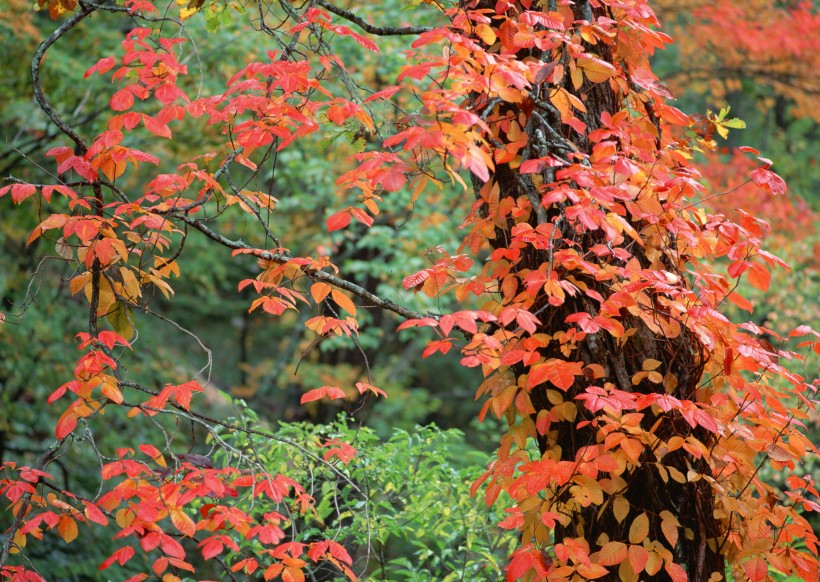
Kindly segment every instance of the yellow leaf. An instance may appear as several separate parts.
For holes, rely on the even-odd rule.
[[[661,523],[661,528],[664,535],[669,542],[672,547],[675,547],[678,539],[678,530],[677,526],[673,523],[667,520],[663,520]]]
[[[616,73],[614,67],[610,64],[602,60],[582,57],[577,60],[577,66],[581,68],[588,79],[593,83],[600,83],[606,81]]]
[[[577,68],[571,68],[570,75],[573,86],[576,90],[580,89],[583,84],[583,73],[580,68],[576,67]]]
[[[677,469],[671,466],[668,466],[667,469],[673,480],[679,483],[686,483],[686,477]]]
[[[550,95],[550,100],[554,106],[558,109],[562,121],[565,122],[573,116],[572,109],[568,96],[568,94],[563,88],[559,88],[557,91]]]
[[[613,512],[618,522],[620,523],[626,518],[628,514],[630,509],[630,505],[627,499],[623,497],[616,497],[613,503]]]
[[[644,570],[651,576],[655,574],[659,571],[663,564],[663,560],[659,554],[653,551],[650,551],[647,560]]]
[[[629,530],[629,541],[633,544],[640,544],[648,536],[649,530],[649,520],[646,511],[633,520]]]
[[[134,512],[128,509],[124,508],[117,511],[115,515],[115,520],[118,526],[122,529],[129,527],[135,518],[136,516]]]
[[[138,298],[141,296],[141,288],[136,276],[132,270],[121,266],[119,270],[122,278],[122,290],[119,294],[132,303],[136,303]],[[129,336],[122,336],[127,338]]]
[[[653,359],[646,359],[643,363],[642,370],[649,371],[657,369],[661,365],[660,361]]]
[[[475,33],[489,46],[493,45],[496,41],[497,37],[495,33],[491,27],[486,24],[482,23],[477,25],[475,29]]]
[[[638,575],[634,572],[630,561],[625,561],[620,564],[619,571],[619,578],[621,582],[639,582]]]

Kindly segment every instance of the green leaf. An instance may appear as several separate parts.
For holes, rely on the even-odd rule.
[[[134,325],[130,307],[123,302],[117,301],[111,311],[106,315],[109,322],[114,329],[114,331],[128,341],[132,340],[137,330]]]

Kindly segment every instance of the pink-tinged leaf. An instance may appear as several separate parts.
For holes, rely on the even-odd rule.
[[[94,65],[87,70],[84,75],[84,78],[87,78],[94,73],[104,74],[106,72],[112,69],[115,65],[115,59],[112,57],[106,57],[101,59]]]
[[[374,93],[368,97],[364,101],[365,103],[369,103],[379,99],[389,99],[396,93],[400,90],[400,86],[394,86]]]
[[[322,386],[322,387],[308,391],[301,398],[300,403],[303,404],[321,399],[326,397],[332,400],[345,398],[346,396],[345,392],[338,387],[330,386]]]
[[[743,570],[751,582],[761,582],[767,579],[768,573],[768,565],[765,559],[761,556],[757,556],[747,561],[743,565]]]
[[[387,192],[395,192],[403,188],[407,181],[406,175],[400,170],[387,171],[379,178],[379,182]]]
[[[816,332],[808,325],[801,325],[789,332],[788,337],[796,337],[811,334],[820,337],[820,335]]]
[[[693,417],[701,427],[702,427],[717,435],[720,435],[719,427],[715,419],[707,412],[701,409],[696,409],[693,413]]]
[[[155,89],[154,92],[155,97],[164,104],[168,105],[180,97],[187,103],[188,99],[184,92],[177,86],[171,83],[164,83]]]
[[[62,414],[57,423],[55,432],[57,439],[62,439],[68,436],[73,431],[77,424],[78,420],[78,416],[73,405]]]
[[[350,214],[359,222],[366,225],[368,227],[372,226],[374,219],[363,210],[353,206],[350,210]]]
[[[367,38],[352,32],[349,32],[349,34],[353,39],[363,47],[373,52],[378,53],[380,52],[378,47],[376,43]],[[346,28],[345,26],[341,28]]]
[[[564,163],[557,159],[551,156],[544,157],[528,160],[521,164],[519,171],[522,174],[538,174],[549,168],[552,168],[564,165]]]
[[[403,279],[402,284],[405,289],[418,288],[425,280],[429,278],[430,274],[429,270],[426,269],[424,270],[408,276]]]
[[[331,232],[345,228],[350,224],[351,218],[350,209],[345,209],[334,214],[329,217],[326,222],[328,230]]]
[[[667,573],[670,577],[672,582],[688,582],[688,576],[686,572],[681,565],[674,563],[667,563],[664,567]]]
[[[167,125],[160,122],[155,118],[147,115],[143,115],[143,122],[146,129],[150,132],[160,137],[171,139],[172,137],[172,133],[170,129]]]
[[[224,546],[221,540],[221,536],[212,536],[203,541],[200,545],[203,557],[205,560],[211,559],[222,553]]]
[[[134,548],[130,546],[126,546],[117,550],[99,566],[98,570],[102,570],[106,569],[116,562],[120,565],[123,565],[131,559],[135,554]]]
[[[100,510],[98,506],[94,504],[84,500],[85,508],[85,516],[91,521],[100,525],[104,526],[108,524],[108,520],[104,513]]]
[[[787,187],[785,181],[777,174],[765,168],[759,168],[751,173],[751,177],[756,184],[768,190],[775,195],[781,195],[787,193]]]
[[[27,198],[35,194],[37,189],[36,186],[29,184],[15,184],[10,187],[12,199],[15,204],[18,204]],[[0,192],[0,198],[5,192],[3,191],[8,191],[8,187],[1,189]]]
[[[134,96],[130,86],[127,86],[115,93],[110,100],[110,107],[115,111],[124,111],[130,109],[134,103]]]

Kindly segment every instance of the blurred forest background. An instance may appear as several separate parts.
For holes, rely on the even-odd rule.
[[[509,539],[490,533],[504,514],[470,498],[469,485],[478,476],[497,440],[494,419],[476,425],[478,372],[458,365],[458,353],[421,359],[425,338],[410,332],[396,333],[397,319],[373,310],[356,346],[331,340],[315,345],[296,314],[273,319],[260,312],[248,313],[251,294],[236,291],[245,271],[226,252],[214,252],[193,235],[187,239],[188,271],[174,283],[175,301],[169,303],[159,291],[147,303],[148,313],[111,314],[135,322],[140,359],[129,364],[128,373],[148,383],[183,382],[196,375],[214,389],[200,406],[275,430],[283,439],[316,449],[317,440],[336,437],[354,442],[360,453],[347,469],[356,481],[380,493],[366,513],[338,487],[331,475],[282,442],[252,442],[275,465],[288,465],[291,476],[311,480],[320,513],[298,525],[304,539],[326,527],[341,528],[353,548],[371,532],[379,562],[373,565],[373,580],[497,580],[509,551]],[[729,117],[743,119],[748,129],[733,132],[728,142],[718,135],[722,165],[713,157],[701,159],[704,176],[716,196],[709,202],[717,213],[749,212],[769,221],[768,248],[792,265],[763,293],[751,288],[742,291],[756,303],[751,314],[728,304],[729,315],[784,333],[801,323],[820,327],[820,238],[816,230],[820,201],[817,136],[820,117],[819,18],[817,4],[760,0],[725,5],[720,22],[711,20],[715,3],[685,0],[655,4],[664,27],[677,43],[655,57],[654,68],[687,113],[716,114],[730,106]],[[0,199],[0,310],[7,320],[0,327],[0,460],[32,461],[53,438],[54,417],[44,401],[55,388],[70,378],[75,355],[67,330],[80,329],[85,308],[65,284],[71,274],[55,254],[53,241],[24,242],[39,220],[34,204],[11,211],[11,199]],[[381,295],[424,310],[449,310],[401,289],[401,278],[436,261],[436,244],[455,252],[453,233],[472,202],[457,191],[442,191],[436,204],[417,208],[390,197],[372,229],[349,229],[332,237],[334,257],[345,275]],[[43,182],[44,153],[63,142],[34,104],[29,74],[30,60],[39,42],[56,26],[46,15],[32,11],[30,0],[4,0],[0,5],[0,137],[0,179],[10,176],[34,183]],[[323,220],[338,203],[335,185],[340,161],[367,143],[352,130],[341,128],[337,137],[284,150],[278,157],[276,182],[257,185],[280,200],[276,219],[300,235],[296,255],[329,243]],[[100,57],[114,52],[127,31],[111,25],[107,15],[96,15],[83,35],[70,35],[50,52],[43,70],[44,86],[63,117],[86,135],[96,135],[111,92],[102,79],[83,81],[83,73]],[[213,1],[184,23],[197,48],[188,55],[192,83],[215,84],[267,49],[252,35],[238,34],[239,17],[221,1]],[[48,580],[98,579],[97,565],[115,548],[110,538],[80,547],[44,542],[36,551],[49,551]],[[303,391],[325,384],[353,386],[367,365],[389,398],[337,406],[298,403]],[[345,58],[376,83],[393,78],[404,61],[402,40],[385,38],[378,56],[353,45]],[[735,149],[742,144],[758,148],[790,186],[787,196],[772,197],[739,179],[754,161]],[[93,496],[100,485],[99,476],[83,469],[97,466],[90,447],[77,449],[51,467],[56,476]],[[429,14],[406,0],[366,3],[367,19],[422,23]],[[130,446],[146,440],[111,417],[106,446]],[[215,137],[181,129],[167,148],[206,143]],[[205,454],[209,447],[190,435],[180,435],[181,450]],[[245,225],[238,215],[226,235],[242,239]],[[807,378],[817,375],[817,361],[799,364]],[[168,151],[165,159],[187,159],[184,151]],[[814,423],[813,442],[820,442],[820,424]]]

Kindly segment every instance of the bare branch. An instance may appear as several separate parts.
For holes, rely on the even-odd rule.
[[[338,7],[324,0],[317,0],[316,4],[323,7],[332,13],[355,24],[368,33],[379,36],[393,36],[416,35],[431,31],[432,27],[419,26],[399,27],[378,27],[370,24],[363,19],[352,12]]]

